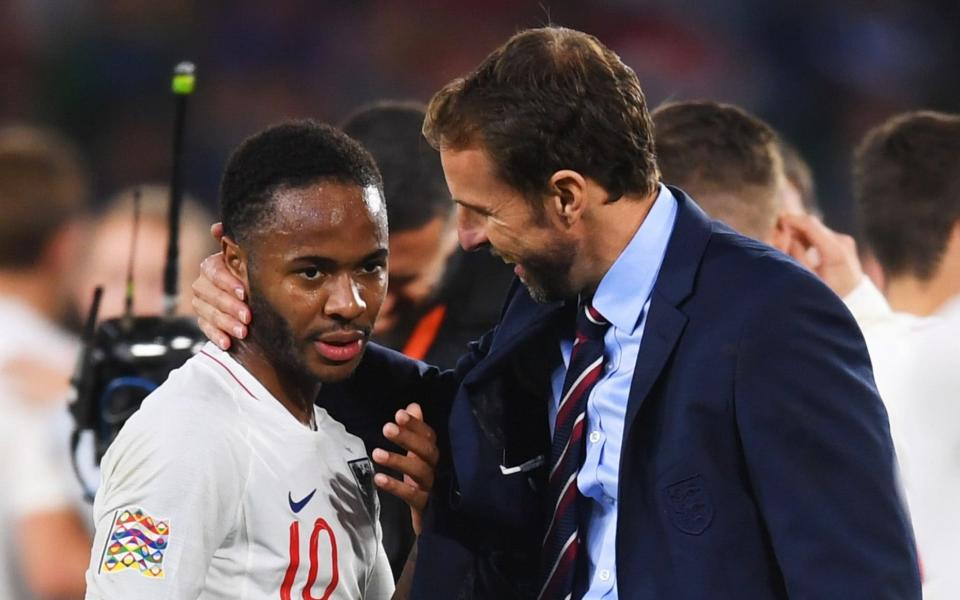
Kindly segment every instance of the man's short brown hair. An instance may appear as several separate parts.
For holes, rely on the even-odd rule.
[[[735,106],[706,101],[686,101],[662,105],[653,112],[658,163],[665,183],[679,186],[692,195],[710,216],[723,221],[743,234],[762,240],[768,239],[780,211],[777,180],[782,174],[782,160],[777,145],[777,134],[765,122]]]
[[[951,231],[960,219],[960,115],[923,111],[897,115],[869,131],[856,150],[854,172],[856,202],[863,233],[887,276],[910,275],[926,281],[934,276],[944,253]]]
[[[25,268],[35,264],[53,235],[85,208],[88,194],[88,180],[84,166],[77,151],[71,143],[52,131],[23,125],[0,127],[0,206],[4,212],[0,216],[0,268]]]
[[[433,147],[462,149],[477,143],[489,153],[501,178],[532,201],[544,195],[550,176],[560,169],[571,169],[598,182],[614,200],[626,194],[649,195],[655,188],[658,176],[655,160],[651,121],[636,74],[593,36],[565,28],[547,27],[522,31],[491,53],[474,72],[447,85],[430,100],[423,132]]]
[[[803,208],[806,212],[813,215],[822,216],[816,189],[816,182],[811,167],[795,144],[779,137],[778,146],[783,162],[784,174],[789,183],[795,187],[799,193]]]

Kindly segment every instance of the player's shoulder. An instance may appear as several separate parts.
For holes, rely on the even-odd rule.
[[[326,443],[340,448],[348,455],[366,456],[365,446],[363,440],[357,436],[352,434],[347,431],[344,425],[334,418],[323,408],[319,407],[314,408],[317,420],[318,428],[323,432]]]
[[[219,372],[217,366],[207,354],[199,353],[169,374],[168,378],[145,399],[138,411],[127,421],[119,437],[142,439],[147,436],[160,437],[169,440],[180,440],[191,446],[201,445],[206,441],[213,440],[238,429],[242,423],[236,386]]]

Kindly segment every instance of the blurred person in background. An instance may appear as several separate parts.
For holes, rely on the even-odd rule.
[[[902,439],[901,464],[924,573],[924,597],[936,600],[957,597],[960,592],[960,514],[956,510],[956,499],[960,497],[960,408],[960,326],[960,115],[921,111],[896,115],[868,132],[857,149],[854,169],[855,191],[862,230],[886,277],[887,308],[877,302],[872,325],[864,328],[883,393],[890,392],[903,400],[888,406]],[[823,273],[825,281],[835,289],[851,280],[865,281],[853,240],[812,221],[800,219],[792,225],[830,268]],[[879,378],[880,373],[895,373],[895,377]]]
[[[664,182],[679,187],[693,196],[706,213],[743,234],[778,248],[785,248],[789,240],[782,228],[778,227],[780,215],[786,212],[804,212],[802,192],[793,189],[786,177],[777,135],[769,125],[736,106],[709,101],[684,101],[664,104],[652,112],[658,162]]]
[[[169,189],[164,185],[148,184],[127,188],[114,194],[103,208],[94,215],[89,225],[84,246],[75,265],[77,271],[75,283],[70,291],[76,314],[71,319],[75,324],[82,325],[91,302],[94,288],[100,284],[104,288],[98,319],[116,318],[123,314],[127,272],[130,260],[133,259],[134,296],[133,311],[134,315],[159,315],[163,313],[163,276],[168,240]],[[199,273],[198,266],[200,260],[217,248],[209,234],[209,226],[216,218],[195,199],[185,197],[182,205],[180,223],[180,295],[177,314],[191,314],[188,295],[182,293]],[[138,187],[140,191],[139,220],[136,245],[132,245],[134,214],[134,197]]]
[[[957,311],[956,301],[960,295],[960,115],[922,111],[898,115],[870,131],[857,149],[855,164],[855,195],[863,230],[869,246],[886,274],[885,294],[893,310],[923,316]]]
[[[343,128],[346,133],[363,144],[373,155],[383,176],[390,229],[390,285],[374,334],[377,341],[409,356],[445,368],[452,368],[469,343],[484,334],[497,322],[504,297],[513,277],[512,270],[487,252],[467,252],[458,248],[454,216],[455,206],[447,188],[438,153],[423,138],[421,129],[425,115],[423,105],[388,101],[362,108],[347,119]]]
[[[892,338],[910,325],[909,321],[893,315],[881,294],[861,272],[847,267],[847,251],[854,252],[852,237],[830,232],[814,213],[817,209],[812,172],[795,149],[785,144],[775,130],[761,119],[736,106],[707,101],[690,101],[666,104],[653,111],[658,158],[664,182],[676,184],[696,195],[705,211],[739,231],[789,254],[816,273],[842,298],[863,331],[873,360],[874,375],[890,417],[894,441],[900,454],[903,442],[898,421],[901,408],[910,400],[898,386],[904,366],[899,355],[901,351]],[[845,251],[839,253],[833,245],[813,243],[828,236]]]
[[[63,316],[68,283],[76,267],[80,234],[78,223],[88,196],[88,178],[76,149],[56,133],[23,125],[0,128],[0,276],[0,484],[0,599],[11,600],[82,597],[90,537],[74,504],[79,491],[70,473],[65,439],[57,439],[55,422],[64,407],[66,382],[78,349],[75,340],[55,325]]]
[[[816,184],[811,167],[795,145],[778,134],[777,139],[777,147],[782,159],[784,175],[782,182],[781,196],[785,212],[793,214],[809,214],[818,216],[822,214],[817,196]]]
[[[807,237],[825,229],[819,221],[814,181],[811,170],[795,148],[785,142],[768,123],[737,106],[709,101],[685,101],[665,104],[653,111],[658,161],[664,181],[679,186],[693,195],[708,214],[744,234],[792,255],[803,264],[818,273],[845,302],[862,328],[874,319],[884,319],[890,310],[878,290],[867,280],[836,265],[837,258],[830,254],[822,257]],[[853,248],[853,239],[843,235],[843,244]]]

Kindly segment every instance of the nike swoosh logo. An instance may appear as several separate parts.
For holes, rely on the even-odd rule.
[[[293,501],[291,492],[288,492],[288,500],[290,507],[294,513],[299,513],[310,501],[314,495],[317,489],[315,489],[300,501]]]

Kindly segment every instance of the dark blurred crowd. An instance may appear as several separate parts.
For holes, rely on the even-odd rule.
[[[289,117],[311,117],[340,124],[371,151],[383,174],[390,221],[390,288],[375,336],[385,344],[433,364],[450,368],[467,343],[495,323],[512,272],[486,253],[467,253],[457,249],[454,213],[437,155],[420,136],[421,107],[415,103],[368,104],[381,98],[426,99],[446,81],[472,68],[489,50],[519,28],[554,22],[594,33],[635,69],[653,108],[662,179],[686,190],[714,217],[785,252],[818,273],[845,300],[864,331],[897,443],[922,556],[937,579],[958,559],[952,522],[936,519],[960,498],[958,408],[946,402],[925,408],[935,419],[916,418],[910,397],[950,398],[950,334],[960,331],[960,261],[953,253],[921,247],[936,238],[960,253],[960,185],[931,183],[957,162],[960,144],[924,139],[923,123],[891,121],[863,136],[895,114],[921,108],[957,113],[960,43],[956,2],[807,2],[791,6],[744,0],[705,5],[673,2],[541,3],[484,2],[187,2],[18,0],[0,6],[0,161],[0,448],[0,600],[83,597],[83,573],[90,559],[88,511],[66,459],[68,378],[77,352],[76,335],[95,285],[107,286],[101,317],[119,316],[129,256],[134,256],[135,313],[159,314],[173,104],[167,87],[171,66],[187,57],[198,65],[198,90],[190,108],[186,180],[193,195],[183,214],[181,312],[189,315],[189,288],[202,258],[215,249],[211,236],[218,178],[229,149],[262,126]],[[942,199],[911,212],[895,206],[872,206],[861,198],[889,194],[893,184],[871,176],[927,152],[943,157],[913,184],[917,192]],[[140,192],[140,227],[135,246],[131,231],[134,189]],[[407,508],[384,499],[384,518],[403,521]],[[406,529],[387,539],[404,556],[413,532]],[[895,224],[909,220],[915,231],[887,244]],[[948,582],[929,596],[944,599],[960,592]],[[919,376],[930,386],[921,391],[914,386]],[[690,103],[700,97],[727,104]],[[737,198],[714,194],[719,187]],[[902,145],[892,156],[882,149]],[[960,140],[960,126],[948,128]]]
[[[0,119],[33,119],[54,125],[81,143],[93,166],[95,197],[102,199],[122,186],[166,177],[172,106],[166,93],[170,69],[179,60],[192,59],[198,66],[198,91],[190,133],[191,157],[187,180],[199,197],[211,203],[228,150],[249,134],[286,117],[307,115],[338,123],[359,104],[386,97],[425,100],[448,80],[469,70],[494,46],[520,28],[554,22],[595,34],[637,71],[651,107],[670,99],[707,98],[734,103],[761,115],[800,147],[817,172],[827,222],[848,230],[852,224],[849,150],[870,125],[893,113],[912,108],[955,109],[960,43],[956,31],[960,10],[956,2],[924,1],[767,3],[757,0],[731,0],[715,3],[677,2],[440,2],[412,3],[393,0],[350,2],[150,2],[143,0],[76,1],[14,0],[0,5]]]

